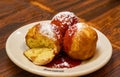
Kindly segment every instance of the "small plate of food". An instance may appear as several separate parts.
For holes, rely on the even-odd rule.
[[[29,72],[42,76],[82,76],[93,72],[103,67],[110,59],[112,55],[112,47],[110,42],[105,35],[98,30],[90,26],[83,22],[81,22],[77,16],[70,12],[60,12],[54,16],[52,20],[47,20],[35,22],[31,23],[20,28],[13,32],[8,38],[6,44],[6,51],[8,56],[11,60],[13,62],[18,66],[23,69]]]

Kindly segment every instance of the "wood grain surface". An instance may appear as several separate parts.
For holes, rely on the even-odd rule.
[[[27,24],[37,21],[44,20],[48,20],[52,18],[55,14],[61,11],[71,11],[75,13],[76,15],[82,19],[87,23],[94,24],[92,25],[106,35],[111,42],[113,48],[113,52],[112,57],[110,60],[104,67],[97,71],[87,75],[83,76],[84,77],[120,77],[120,0],[0,0],[0,77],[40,77],[23,70],[14,64],[8,57],[6,53],[5,47],[6,41],[10,34],[17,29]]]

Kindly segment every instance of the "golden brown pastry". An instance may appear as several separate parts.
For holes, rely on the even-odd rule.
[[[26,43],[29,48],[51,48],[56,50],[55,54],[56,52],[57,54],[60,50],[60,47],[59,42],[54,31],[53,30],[52,25],[49,23],[48,23],[44,22],[46,23],[41,23],[34,26],[30,29],[26,35],[25,40],[26,38]]]
[[[44,24],[43,22],[41,23],[36,25],[31,28],[27,33],[25,39],[26,39],[26,43],[27,45],[30,49],[25,51],[24,53],[26,57],[32,61],[36,64],[40,65],[44,65],[50,62],[54,57],[56,55],[60,52],[60,43],[55,32],[54,33],[54,29],[51,24],[46,22]],[[33,55],[36,55],[36,59],[32,59],[31,57],[35,56]],[[43,56],[45,56],[44,59],[43,61]],[[45,58],[46,56],[46,60]],[[35,53],[32,53],[33,52]],[[39,52],[41,53],[38,53]],[[40,56],[37,56],[38,55]]]
[[[24,52],[24,55],[35,64],[38,65],[43,65],[47,64],[52,61],[55,56],[54,51],[53,49],[47,48],[31,48],[33,49],[29,49]]]
[[[94,54],[96,49],[96,45],[98,37],[96,31],[92,28],[86,24],[84,23],[79,23],[75,24],[69,28],[66,32],[65,36],[64,37],[64,42],[63,46],[64,44],[64,49],[67,54],[71,57],[75,59],[81,60],[85,60],[91,58]]]

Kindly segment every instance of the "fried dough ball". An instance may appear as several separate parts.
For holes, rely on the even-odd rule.
[[[32,61],[33,61],[33,63],[40,65],[44,65],[50,62],[54,57],[56,55],[60,52],[60,47],[61,49],[60,43],[55,32],[53,27],[50,23],[46,22],[45,23],[43,22],[34,26],[30,29],[29,30],[27,33],[25,38],[26,42],[27,45],[30,49],[24,52],[24,53],[26,56],[26,57]],[[36,55],[36,59],[33,60],[31,57],[35,57],[33,56]],[[45,56],[44,58],[42,57]],[[40,52],[40,56],[39,54]],[[45,58],[46,56],[46,60]]]
[[[64,49],[67,54],[74,59],[82,60],[86,60],[92,57],[94,54],[96,50],[96,45],[98,37],[96,31],[92,28],[84,23],[78,23],[76,24],[75,24],[67,30],[65,35],[64,38],[64,42],[63,46],[64,44]]]
[[[49,23],[45,22],[46,23],[41,23],[34,26],[30,29],[26,35],[25,40],[26,38],[26,43],[29,48],[51,48],[56,50],[57,52],[55,52],[56,54],[59,50],[60,52],[60,47],[59,42],[56,37],[56,35],[53,30],[52,27],[53,26]]]

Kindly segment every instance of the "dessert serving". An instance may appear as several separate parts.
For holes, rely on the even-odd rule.
[[[69,65],[69,62],[73,63],[80,64],[81,60],[85,60],[89,59],[93,56],[94,56],[96,49],[96,45],[98,37],[98,36],[95,30],[90,26],[85,23],[80,21],[80,20],[75,14],[71,12],[65,11],[66,12],[61,12],[55,15],[50,22],[46,23],[40,23],[35,25],[31,28],[30,28],[25,37],[26,43],[26,44],[29,48],[28,50],[24,51],[24,55],[31,61],[35,64],[38,65],[43,65],[49,67],[55,68],[68,67],[63,65],[59,67],[60,66],[55,66],[55,65],[64,64],[64,61],[68,62]],[[62,61],[60,62],[56,61],[58,60]],[[70,68],[75,66],[69,66]],[[66,57],[67,55],[67,59]],[[54,65],[52,65],[53,63]],[[71,62],[72,61],[74,62]],[[54,64],[55,63],[57,64]]]

